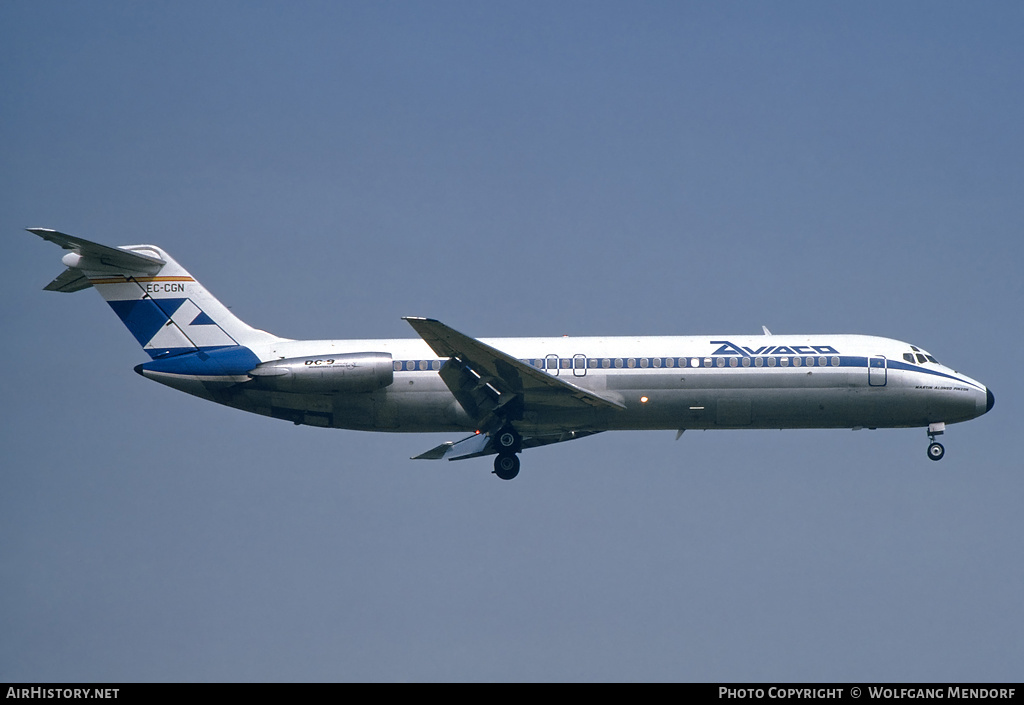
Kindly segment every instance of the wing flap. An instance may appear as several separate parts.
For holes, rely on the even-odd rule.
[[[478,433],[455,442],[448,441],[426,452],[412,458],[432,460],[441,459],[454,460],[481,456],[487,454],[486,450],[489,445],[490,438],[487,434]]]
[[[494,447],[490,436],[485,434],[475,434],[459,441],[447,441],[424,453],[413,457],[413,459],[436,460],[440,459],[453,460],[460,460],[496,454],[497,450]],[[522,446],[525,449],[573,440],[600,433],[600,431],[571,431],[562,433],[542,435],[524,438]]]
[[[411,458],[412,459],[432,460],[443,459],[445,455],[456,443],[452,441],[447,441],[425,452]]]

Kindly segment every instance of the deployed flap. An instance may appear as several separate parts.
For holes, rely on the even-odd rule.
[[[450,460],[483,455],[490,439],[487,435],[478,433],[456,442],[448,441],[426,452],[412,458],[413,459],[446,459]]]
[[[441,459],[445,456],[446,452],[454,446],[456,442],[448,441],[419,455],[413,457],[410,459],[428,459],[430,460]]]
[[[416,317],[404,317],[438,356],[455,359],[471,367],[474,373],[481,376],[473,383],[477,386],[485,383],[504,395],[521,395],[525,404],[537,403],[545,405],[564,406],[586,405],[590,407],[626,409],[622,403],[570,383],[561,378],[550,375],[478,340],[465,335],[436,320]],[[473,390],[468,387],[470,381],[466,375],[449,375],[441,374],[442,378],[460,402]],[[467,407],[467,413],[480,416]]]
[[[435,459],[458,460],[473,458],[498,453],[491,442],[491,436],[483,434],[475,434],[456,442],[448,441],[411,459]],[[530,437],[523,439],[522,449],[532,448],[576,439],[600,433],[600,431],[571,431],[569,432]]]

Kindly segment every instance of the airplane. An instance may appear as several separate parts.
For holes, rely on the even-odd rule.
[[[493,474],[507,481],[519,475],[521,451],[613,430],[676,430],[676,438],[690,429],[927,428],[929,459],[941,460],[946,450],[937,440],[947,425],[975,418],[993,409],[994,393],[983,384],[943,365],[924,349],[898,340],[862,335],[772,335],[766,327],[761,335],[625,337],[472,338],[432,318],[405,317],[420,339],[336,340],[294,340],[280,337],[244,324],[161,248],[151,245],[108,246],[48,229],[29,228],[32,233],[69,251],[61,260],[67,268],[44,289],[68,293],[95,287],[152,359],[133,368],[144,377],[207,400],[300,425],[389,432],[463,432],[471,435],[435,447],[413,458],[457,460],[495,455]]]

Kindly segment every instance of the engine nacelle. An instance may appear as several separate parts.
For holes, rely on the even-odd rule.
[[[262,363],[249,372],[255,386],[275,391],[303,393],[320,393],[339,392],[346,393],[367,392],[386,387],[394,382],[392,354],[379,352],[362,352],[360,353],[332,354],[284,359]]]

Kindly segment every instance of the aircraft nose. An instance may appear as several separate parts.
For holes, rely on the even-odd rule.
[[[992,409],[994,405],[994,396],[990,388],[986,388],[987,392],[987,400],[986,413]]]

